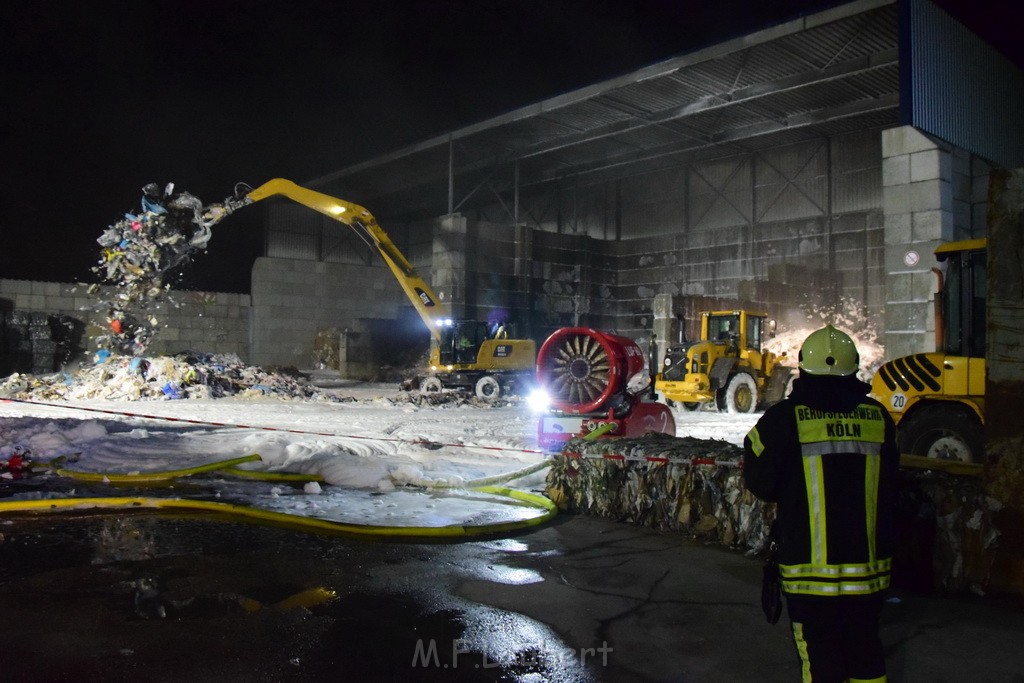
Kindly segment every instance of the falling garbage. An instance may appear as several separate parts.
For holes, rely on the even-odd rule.
[[[101,280],[89,287],[89,293],[98,298],[94,309],[105,317],[106,329],[94,338],[98,348],[112,354],[141,356],[145,352],[161,323],[155,313],[181,275],[181,270],[199,253],[205,251],[212,232],[210,228],[227,214],[223,204],[203,205],[199,199],[187,192],[175,192],[173,182],[161,189],[155,182],[143,187],[139,211],[129,213],[106,229],[97,240],[101,248],[99,263],[91,269]]]

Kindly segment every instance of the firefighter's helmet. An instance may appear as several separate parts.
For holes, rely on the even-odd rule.
[[[808,335],[799,352],[799,368],[808,373],[814,375],[848,376],[856,373],[859,368],[859,354],[852,339],[845,333],[830,324]]]

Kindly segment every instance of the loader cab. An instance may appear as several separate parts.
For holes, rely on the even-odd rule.
[[[986,345],[985,301],[987,289],[986,239],[944,244],[936,250],[936,258],[947,263],[942,286],[937,298],[941,328],[938,333],[939,351],[955,356],[984,358]]]
[[[766,315],[748,313],[744,311],[706,313],[702,321],[703,325],[702,335],[704,339],[718,343],[725,343],[729,355],[735,355],[743,351],[760,351],[766,329]]]
[[[730,313],[726,314],[716,313],[706,314],[703,321],[705,328],[702,338],[716,343],[726,345],[726,355],[735,355],[739,353],[740,335],[740,313]]]

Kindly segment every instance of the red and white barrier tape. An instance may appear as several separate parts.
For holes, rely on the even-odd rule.
[[[664,464],[687,464],[691,466],[704,465],[710,465],[722,467],[733,467],[742,468],[742,461],[719,461],[713,458],[689,458],[666,456],[634,456],[622,454],[604,454],[586,455],[582,453],[565,451],[561,453],[567,457],[585,459],[596,459],[623,462],[646,462]]]

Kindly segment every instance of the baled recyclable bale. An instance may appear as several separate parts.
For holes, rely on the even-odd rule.
[[[749,494],[743,486],[740,466],[743,449],[725,441],[673,437],[661,434],[651,434],[640,438],[613,438],[590,441],[575,439],[568,441],[560,454],[554,456],[547,480],[548,494],[564,510],[606,517],[643,526],[683,532],[693,538],[759,552],[765,544],[774,509]]]
[[[920,588],[958,592],[966,590],[980,594],[986,592],[992,577],[992,567],[998,559],[1000,532],[996,525],[997,515],[1003,506],[986,492],[982,480],[976,477],[955,475],[939,471],[907,468],[901,471],[899,498],[900,539],[894,564],[894,572]]]
[[[765,550],[776,507],[758,500],[742,485],[742,448],[727,442],[652,434],[639,438],[612,438],[589,441],[578,438],[567,441],[561,453],[554,455],[547,479],[547,495],[564,511],[599,516],[647,527],[681,532],[693,539],[721,544],[756,554]],[[980,478],[907,467],[901,470],[897,496],[897,545],[894,560],[894,585],[910,589],[985,592],[991,579],[993,565],[998,559],[999,531],[996,524],[1000,503],[986,493]]]

